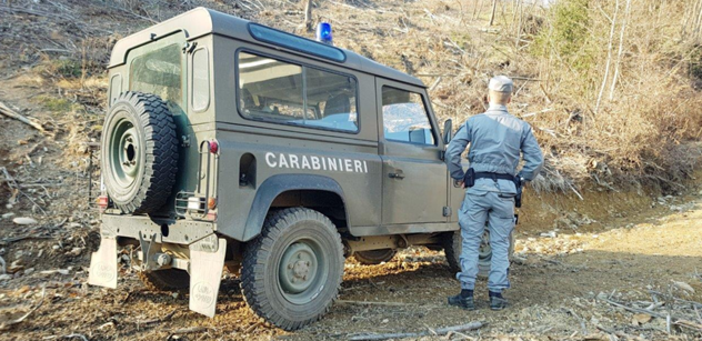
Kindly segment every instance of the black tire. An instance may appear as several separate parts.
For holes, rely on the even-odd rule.
[[[374,265],[389,261],[396,255],[397,251],[392,249],[381,249],[379,250],[360,251],[353,254],[354,257],[359,263],[367,265]]]
[[[454,274],[461,271],[460,257],[462,246],[462,239],[460,230],[447,233],[443,243],[444,250],[449,266],[450,271]],[[479,255],[479,261],[478,266],[479,270],[478,275],[479,278],[487,278],[489,274],[491,266],[490,264],[491,260],[491,249],[490,252]],[[514,251],[514,241],[515,243],[514,230],[510,235],[510,239],[509,258],[511,262]],[[487,240],[488,244],[487,247],[489,247],[489,232],[488,234]],[[481,249],[486,245],[481,244]],[[486,232],[488,231],[486,226]]]
[[[137,275],[147,289],[151,291],[174,291],[183,290],[189,288],[190,278],[189,274],[186,271],[178,269],[167,269],[148,272],[138,270]]]
[[[119,95],[111,107],[104,122],[101,146],[102,173],[107,192],[114,205],[124,213],[152,213],[164,206],[174,187],[178,162],[178,141],[174,119],[165,102],[155,95],[138,92],[126,92]]]
[[[288,208],[270,214],[264,224],[261,234],[245,246],[241,275],[241,287],[245,300],[253,311],[267,322],[285,330],[296,330],[318,320],[327,312],[338,295],[344,268],[343,246],[335,225],[325,216],[319,212],[304,208]],[[297,287],[290,290],[284,288],[299,285],[304,289]]]

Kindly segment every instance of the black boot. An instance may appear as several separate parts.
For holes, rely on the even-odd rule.
[[[494,292],[490,291],[489,293],[490,303],[490,307],[491,309],[496,311],[505,309],[507,306],[507,300],[498,292]]]
[[[463,289],[460,294],[454,296],[448,297],[448,304],[452,306],[456,306],[462,309],[467,310],[475,310],[475,306],[473,296],[473,291],[471,290]]]

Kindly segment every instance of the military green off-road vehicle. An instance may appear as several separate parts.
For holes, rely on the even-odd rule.
[[[458,270],[461,240],[456,216],[465,192],[452,184],[442,155],[451,134],[451,123],[447,121],[441,134],[422,81],[341,48],[286,33],[215,11],[199,8],[120,40],[114,48],[109,65],[109,110],[104,123],[101,147],[102,193],[98,200],[101,211],[101,244],[91,261],[89,283],[112,288],[117,287],[118,247],[131,249],[131,264],[148,287],[160,290],[190,289],[190,309],[213,317],[223,268],[240,275],[242,293],[252,310],[267,321],[286,330],[297,329],[320,318],[337,298],[346,256],[353,256],[362,263],[374,264],[390,260],[399,249],[418,244],[445,251],[452,270]],[[483,273],[489,270],[490,247],[485,243],[480,261]]]

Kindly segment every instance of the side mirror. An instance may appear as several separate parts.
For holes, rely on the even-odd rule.
[[[448,118],[444,123],[443,132],[443,140],[445,144],[449,144],[453,136],[452,119]]]

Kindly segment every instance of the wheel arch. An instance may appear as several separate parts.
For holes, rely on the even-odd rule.
[[[266,217],[272,207],[286,207],[301,206],[314,208],[323,201],[326,207],[333,207],[342,206],[343,218],[336,220],[342,220],[345,225],[349,224],[348,211],[342,188],[337,181],[327,176],[304,174],[278,174],[270,177],[263,182],[257,191],[246,221],[242,241],[249,241],[260,234]],[[326,194],[325,200],[314,200],[314,194]]]

